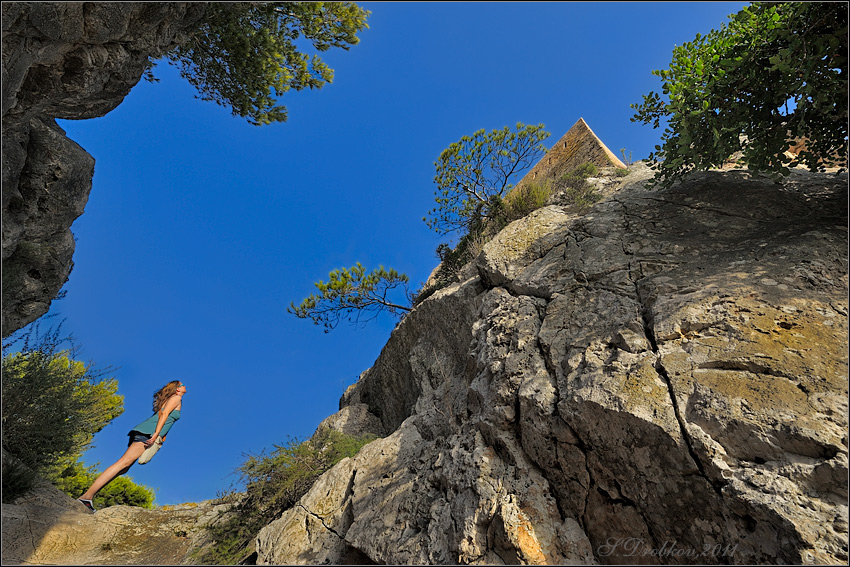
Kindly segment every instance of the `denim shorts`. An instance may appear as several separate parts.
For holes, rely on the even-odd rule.
[[[143,433],[133,430],[128,433],[129,439],[128,446],[132,445],[132,443],[137,442],[144,442],[150,439],[152,435]]]

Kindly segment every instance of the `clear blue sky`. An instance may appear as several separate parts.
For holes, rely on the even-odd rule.
[[[553,145],[581,116],[615,154],[623,147],[642,160],[659,141],[660,131],[632,122],[630,105],[661,84],[650,71],[668,66],[674,47],[716,27],[746,4],[738,2],[592,3],[363,3],[372,13],[359,45],[322,56],[335,71],[335,81],[321,90],[286,94],[289,122],[255,128],[218,105],[194,99],[195,90],[164,62],[156,70],[161,83],[140,82],[118,108],[101,119],[59,122],[68,135],[96,158],[93,187],[86,211],[73,225],[77,246],[66,296],[51,309],[83,350],[79,357],[100,367],[113,366],[126,412],[95,436],[95,447],[83,456],[87,464],[109,465],[125,450],[127,430],[150,415],[152,392],[174,378],[187,383],[183,416],[152,463],[132,468],[128,476],[157,491],[157,505],[208,500],[237,480],[233,472],[245,458],[293,438],[307,439],[322,419],[337,411],[340,395],[376,360],[396,321],[386,315],[361,329],[344,324],[331,333],[285,312],[288,304],[305,298],[331,270],[360,262],[370,269],[380,264],[407,273],[416,288],[437,264],[435,249],[442,239],[421,221],[434,202],[434,163],[444,147],[477,130],[544,122]]]

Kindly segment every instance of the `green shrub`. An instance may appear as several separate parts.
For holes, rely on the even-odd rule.
[[[151,488],[135,483],[131,478],[120,475],[99,491],[92,502],[97,509],[117,505],[124,505],[135,506],[149,509],[153,508],[155,493]],[[45,474],[46,478],[64,493],[74,498],[85,492],[99,475],[95,466],[86,468],[79,460],[67,459],[55,467],[51,467]]]
[[[37,473],[41,473],[64,457],[80,454],[90,446],[94,434],[123,412],[123,396],[117,395],[118,382],[113,378],[102,378],[103,372],[96,372],[91,367],[73,359],[74,348],[60,350],[60,346],[70,340],[59,338],[59,328],[40,336],[37,325],[13,342],[20,340],[22,344],[20,352],[8,353],[5,344],[2,362],[2,447]]]
[[[566,190],[566,194],[571,203],[582,209],[586,208],[597,202],[602,196],[589,185],[585,185],[584,187],[578,188],[569,188]]]
[[[584,180],[597,174],[598,174],[598,168],[593,164],[588,162],[579,166],[575,169],[565,174],[561,177],[561,181],[569,185],[572,184],[577,184]]]
[[[549,180],[545,180],[540,183],[529,183],[509,193],[504,200],[504,204],[505,214],[507,222],[519,219],[544,206],[552,194],[551,184]]]
[[[195,560],[202,564],[237,564],[249,551],[249,546],[261,529],[297,503],[321,475],[344,458],[353,456],[366,444],[377,438],[372,435],[353,437],[331,429],[321,429],[309,440],[302,442],[294,440],[283,446],[275,445],[275,450],[269,455],[250,456],[237,470],[246,485],[244,496],[227,515],[225,520],[208,528],[215,543],[197,554]]]
[[[557,185],[562,188],[569,203],[575,205],[580,208],[585,208],[591,205],[600,199],[601,195],[587,182],[587,178],[598,174],[598,168],[591,163],[585,163],[573,170],[561,176],[558,180]]]
[[[630,170],[626,168],[616,168],[615,171],[615,175],[618,177],[624,177],[630,174]]]

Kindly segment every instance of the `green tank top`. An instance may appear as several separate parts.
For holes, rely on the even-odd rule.
[[[151,435],[155,432],[159,417],[158,413],[154,413],[151,417],[134,427],[131,431],[135,431],[146,434]],[[161,437],[165,437],[173,424],[180,418],[180,410],[173,410],[168,416],[159,434]]]

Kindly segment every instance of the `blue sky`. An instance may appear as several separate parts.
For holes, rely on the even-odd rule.
[[[100,367],[113,366],[126,412],[95,436],[95,446],[83,456],[87,464],[109,465],[125,450],[127,430],[150,415],[152,393],[172,378],[186,382],[183,416],[152,463],[134,467],[127,476],[156,490],[159,505],[209,500],[238,480],[233,472],[248,455],[311,435],[321,420],[338,410],[339,396],[376,360],[396,321],[385,315],[363,328],[343,324],[331,333],[285,312],[291,301],[300,302],[329,271],[360,262],[369,269],[380,264],[407,273],[416,289],[437,264],[435,249],[444,240],[421,220],[434,205],[434,163],[443,149],[476,130],[543,122],[553,145],[581,116],[614,153],[625,147],[635,160],[645,158],[659,141],[660,131],[630,121],[632,104],[661,83],[650,71],[668,66],[673,48],[717,27],[746,3],[733,2],[597,3],[362,3],[372,13],[359,45],[322,55],[335,72],[335,81],[321,90],[285,94],[289,122],[255,128],[226,109],[194,98],[195,90],[163,61],[156,70],[161,83],[140,82],[115,111],[92,121],[59,121],[70,137],[96,158],[93,188],[85,213],[72,226],[78,242],[66,296],[50,309],[82,349],[79,358]]]

